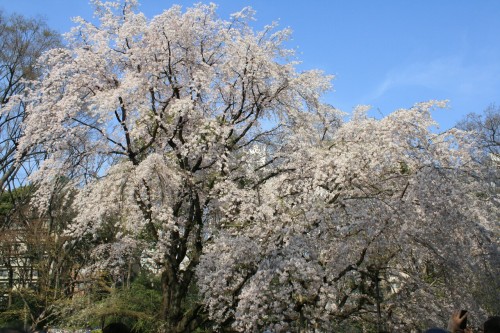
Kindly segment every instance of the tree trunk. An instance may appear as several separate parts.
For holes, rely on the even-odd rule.
[[[185,308],[185,303],[188,292],[189,282],[192,278],[192,274],[186,274],[191,270],[187,267],[186,271],[179,271],[179,267],[175,265],[171,265],[163,271],[161,280],[162,288],[162,310],[161,315],[166,324],[166,332],[171,333],[187,333],[194,332],[206,319],[201,313],[203,310],[199,304],[193,305],[189,308]],[[193,260],[197,260],[195,257]]]
[[[184,296],[181,290],[175,268],[174,269],[171,264],[162,274],[161,285],[162,283],[162,319],[167,323],[167,332],[173,332],[171,333],[181,332],[182,327],[178,327],[182,320],[182,300]]]
[[[14,280],[14,275],[13,268],[10,266],[8,266],[8,299],[7,308],[9,309],[12,305],[13,298]]]

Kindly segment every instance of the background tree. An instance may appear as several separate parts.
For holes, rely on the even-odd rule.
[[[6,287],[5,291],[8,296],[3,306],[5,320],[20,320],[35,326],[45,321],[50,314],[48,310],[56,300],[71,293],[74,283],[71,279],[74,267],[72,260],[77,258],[63,247],[65,239],[61,234],[65,225],[71,218],[71,211],[64,206],[62,196],[71,197],[68,192],[56,192],[61,187],[55,186],[55,190],[46,197],[48,209],[41,214],[34,209],[31,200],[35,187],[28,182],[28,177],[33,171],[44,156],[44,152],[33,146],[24,146],[21,150],[19,143],[24,134],[26,110],[23,98],[29,85],[42,74],[38,65],[38,59],[44,52],[62,45],[61,37],[57,32],[49,28],[44,20],[28,18],[15,14],[7,16],[2,13],[0,17],[0,189],[2,205],[0,230],[2,235],[0,246],[2,253],[0,265],[7,273]]]
[[[491,105],[480,114],[476,113],[471,113],[465,116],[465,118],[457,124],[458,128],[469,131],[476,134],[480,147],[484,149],[489,156],[497,165],[500,158],[500,108],[493,105]]]
[[[0,141],[0,192],[10,188],[16,187],[22,184],[30,172],[31,166],[27,161],[34,153],[27,147],[22,152],[18,149],[20,137],[24,134],[22,125],[26,115],[23,103],[19,101],[13,101],[7,110],[4,105],[14,96],[22,95],[29,82],[38,78],[41,73],[37,68],[37,60],[45,51],[61,45],[61,39],[58,33],[50,29],[43,20],[26,18],[16,14],[9,16],[0,13]],[[21,171],[20,177],[15,176]]]
[[[464,119],[457,124],[457,128],[468,131],[472,137],[475,143],[477,155],[477,159],[482,165],[485,171],[482,173],[484,180],[484,186],[478,194],[483,198],[493,198],[496,210],[500,209],[500,201],[498,200],[500,181],[500,123],[500,108],[492,104],[485,109],[482,113],[471,113],[464,117]],[[500,311],[495,296],[500,288],[500,281],[487,273],[484,277],[484,282],[474,290],[475,297],[483,302],[484,307],[488,309],[492,313],[499,313]],[[493,237],[497,239],[500,235],[499,226],[493,227],[494,233]],[[497,218],[490,222],[495,225]],[[499,263],[496,267],[500,267]]]
[[[32,154],[37,154],[28,147],[19,151],[19,141],[23,135],[23,123],[26,115],[24,105],[18,97],[23,95],[26,88],[31,80],[38,78],[40,73],[36,68],[38,58],[44,51],[60,45],[61,40],[58,34],[49,28],[42,19],[29,19],[17,14],[6,16],[0,12],[0,191],[3,203],[1,229],[5,236],[2,241],[2,249],[23,246],[23,237],[20,237],[29,220],[27,216],[27,206],[33,186],[26,186],[27,177],[30,173],[35,162]],[[13,286],[14,272],[11,266],[4,262],[9,277],[8,285]],[[20,257],[6,255],[4,260],[25,260]],[[14,100],[10,100],[14,96]],[[9,103],[9,107],[5,106]]]

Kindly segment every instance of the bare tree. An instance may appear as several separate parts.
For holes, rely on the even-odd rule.
[[[19,14],[6,15],[0,11],[0,200],[1,204],[0,221],[1,236],[0,241],[0,266],[3,276],[0,286],[5,288],[3,296],[8,295],[4,305],[8,308],[12,306],[13,291],[37,287],[32,283],[38,278],[39,264],[32,252],[42,244],[56,244],[50,238],[40,239],[46,231],[43,221],[34,216],[29,206],[29,201],[33,187],[28,185],[27,178],[36,166],[39,159],[43,157],[43,153],[33,147],[20,148],[19,142],[23,135],[23,125],[26,115],[23,99],[24,93],[31,81],[37,79],[40,75],[38,59],[45,51],[62,45],[59,33],[49,28],[46,22],[40,18],[27,18]],[[44,247],[39,257],[45,260],[47,256],[47,246]]]
[[[23,184],[33,164],[24,162],[28,161],[33,152],[26,149],[19,151],[19,139],[23,136],[22,126],[25,116],[25,110],[22,102],[14,103],[13,107],[5,108],[6,104],[15,96],[22,95],[24,90],[31,80],[36,79],[40,74],[37,65],[37,60],[45,51],[61,45],[60,35],[55,31],[49,28],[45,21],[39,18],[27,18],[17,14],[6,16],[0,12],[0,192]]]
[[[491,103],[481,114],[475,113],[470,113],[462,120],[457,124],[457,128],[473,132],[477,135],[477,138],[481,148],[486,152],[493,161],[500,162],[500,107],[499,107]]]

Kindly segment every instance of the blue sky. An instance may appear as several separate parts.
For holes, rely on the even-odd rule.
[[[443,130],[452,126],[468,112],[480,112],[492,103],[500,104],[500,1],[496,0],[383,0],[354,0],[350,1],[330,0],[218,0],[219,15],[224,18],[246,6],[252,6],[257,12],[255,24],[257,28],[278,20],[280,27],[290,27],[294,32],[290,46],[296,47],[298,58],[303,62],[299,69],[310,69],[317,68],[335,76],[333,92],[324,97],[325,101],[347,112],[360,103],[372,105],[377,115],[385,115],[398,108],[410,106],[417,102],[432,99],[450,99],[450,109],[436,111],[434,115]],[[87,0],[0,0],[0,8],[7,14],[15,12],[28,16],[39,15],[46,18],[50,26],[62,33],[67,31],[74,25],[69,18],[79,15],[88,19],[92,19],[92,9]],[[186,1],[142,0],[140,9],[150,18],[176,3],[186,8],[199,1]]]

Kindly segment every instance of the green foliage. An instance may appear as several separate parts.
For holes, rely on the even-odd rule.
[[[6,191],[0,194],[0,216],[3,217],[8,215],[14,208],[16,203],[26,201],[29,197],[33,191],[33,186],[29,185],[30,186],[25,186],[17,188],[11,191]]]
[[[24,322],[31,323],[32,316],[37,316],[43,309],[43,300],[40,294],[30,289],[23,288],[12,291],[12,303],[8,308],[0,312],[0,327],[21,327]]]
[[[59,324],[64,327],[81,327],[89,325],[94,327],[113,322],[122,322],[135,329],[138,332],[155,332],[161,323],[158,316],[161,305],[161,290],[159,286],[159,279],[151,275],[142,274],[135,279],[129,287],[111,288],[108,294],[102,293],[102,289],[96,294],[92,294],[80,297],[76,296],[72,301],[61,305],[61,312],[62,317]]]

